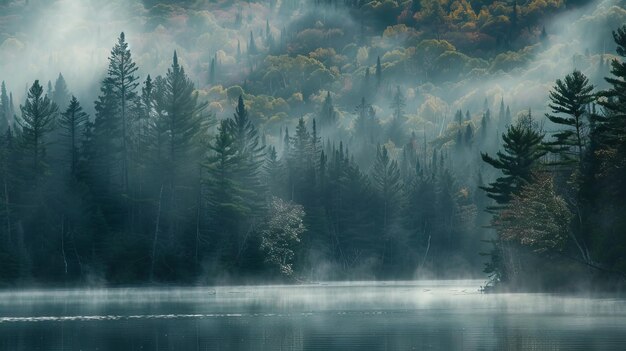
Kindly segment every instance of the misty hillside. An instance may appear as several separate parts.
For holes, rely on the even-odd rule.
[[[610,286],[623,281],[626,273],[626,191],[624,167],[626,163],[626,2],[622,0],[530,0],[526,1],[448,0],[367,1],[351,0],[187,1],[3,0],[0,9],[0,284],[138,284],[150,282],[205,283],[280,281],[485,277],[490,287],[565,288],[583,281]]]

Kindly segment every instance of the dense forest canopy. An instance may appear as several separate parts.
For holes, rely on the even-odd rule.
[[[626,17],[624,0],[563,0],[543,1],[387,0],[151,1],[0,1],[0,277],[2,284],[42,282],[131,284],[147,282],[208,283],[237,281],[350,279],[489,276],[489,286],[514,288],[563,287],[585,282],[621,283],[626,275],[626,240],[624,172]]]

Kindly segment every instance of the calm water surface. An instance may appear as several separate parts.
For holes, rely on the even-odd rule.
[[[312,350],[622,350],[626,350],[626,299],[622,297],[582,297],[548,294],[508,294],[486,295],[477,292],[482,281],[418,281],[389,283],[372,282],[319,284],[290,286],[218,287],[167,289],[37,290],[0,292],[0,350]]]

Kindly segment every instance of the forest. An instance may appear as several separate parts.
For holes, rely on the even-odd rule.
[[[384,279],[485,278],[485,290],[566,290],[622,287],[626,278],[626,15],[624,0],[405,0],[152,1],[2,0],[0,6],[0,286],[26,286],[253,283]]]

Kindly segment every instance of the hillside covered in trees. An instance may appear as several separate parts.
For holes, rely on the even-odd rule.
[[[488,289],[548,289],[620,286],[626,277],[626,14],[624,0],[484,1],[447,0],[367,1],[304,0],[234,1],[4,1],[0,6],[0,284],[141,284],[149,282],[191,284],[232,282],[488,277]]]

